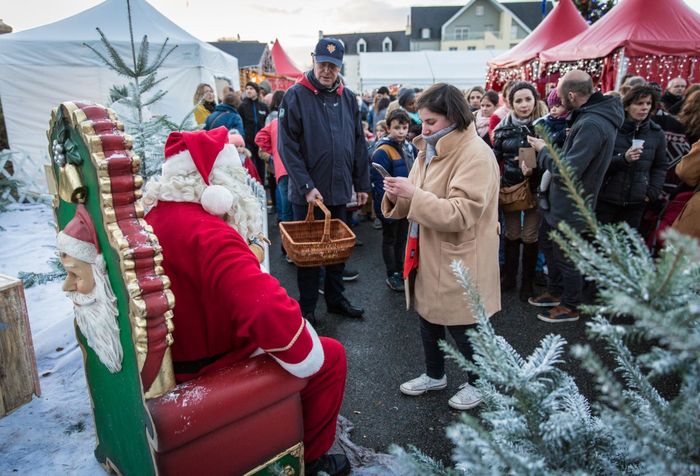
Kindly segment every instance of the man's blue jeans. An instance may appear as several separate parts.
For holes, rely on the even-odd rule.
[[[292,205],[288,196],[288,176],[286,175],[280,178],[277,184],[276,191],[277,201],[276,199],[278,221],[291,221],[293,217],[292,210]]]

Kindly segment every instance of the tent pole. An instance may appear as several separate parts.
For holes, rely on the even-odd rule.
[[[627,70],[626,59],[624,52],[624,47],[620,49],[619,63],[617,70],[617,74],[615,80],[615,90],[618,92],[622,84],[622,79],[626,73]]]

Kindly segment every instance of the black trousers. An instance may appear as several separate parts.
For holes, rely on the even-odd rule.
[[[625,222],[631,227],[638,230],[646,208],[646,203],[622,205],[618,205],[606,202],[599,201],[596,207],[595,213],[597,218],[601,224],[608,224]]]
[[[472,360],[473,354],[473,348],[466,335],[466,331],[476,327],[476,324],[468,325],[464,325],[444,326],[431,323],[419,316],[420,324],[420,330],[425,357],[426,369],[426,373],[430,378],[439,379],[445,375],[445,365],[444,354],[437,343],[441,340],[445,340],[445,328],[447,328],[461,354],[468,360]],[[477,376],[469,372],[469,381],[473,381]]]
[[[297,267],[297,281],[299,292],[299,304],[303,314],[315,311],[318,298],[318,292],[320,280],[320,267]],[[342,275],[345,265],[341,263],[333,265],[325,266],[324,295],[327,304],[335,305],[344,299],[343,294],[344,289]],[[345,205],[327,206],[331,213],[331,217],[347,221],[347,210]],[[296,221],[305,219],[307,212],[307,205],[300,205],[293,202],[292,206],[293,218]],[[315,219],[323,219],[323,213],[317,206],[314,211]]]
[[[548,235],[554,229],[543,219],[540,231],[540,250],[544,253],[548,269],[548,291],[550,295],[561,297],[561,305],[565,306],[575,311],[582,302],[583,278],[573,262],[566,256],[564,252]]]
[[[387,278],[395,273],[403,274],[403,269],[408,230],[408,220],[404,218],[397,220],[382,220],[382,236],[383,234],[382,247],[383,258],[386,268]]]

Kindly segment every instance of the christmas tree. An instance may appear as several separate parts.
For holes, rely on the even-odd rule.
[[[700,256],[700,247],[693,238],[670,231],[665,235],[666,245],[657,258],[652,258],[637,232],[626,224],[600,225],[573,177],[571,170],[552,148],[560,175],[588,226],[588,240],[563,223],[553,237],[586,277],[597,284],[598,304],[587,306],[583,312],[591,317],[586,329],[589,339],[604,343],[604,354],[598,355],[589,344],[573,346],[570,353],[590,372],[596,385],[596,400],[590,401],[580,392],[573,378],[560,368],[567,355],[565,339],[557,335],[546,336],[528,357],[521,356],[506,340],[497,335],[486,316],[477,291],[470,281],[468,270],[456,261],[452,266],[480,322],[470,336],[475,352],[473,363],[465,360],[460,353],[445,345],[443,349],[465,369],[479,374],[476,385],[485,397],[479,419],[463,413],[459,422],[448,428],[448,436],[454,443],[455,468],[446,468],[416,450],[395,450],[411,474],[529,474],[533,475],[584,474],[631,474],[700,474]],[[677,389],[665,396],[659,389],[662,381],[678,382]],[[635,343],[636,352],[630,351],[630,343]]]
[[[588,23],[593,24],[601,18],[611,9],[617,4],[617,0],[574,0],[574,3]]]
[[[128,78],[130,81],[127,85],[113,86],[110,92],[111,105],[120,112],[120,119],[124,121],[126,132],[134,137],[133,149],[142,159],[141,175],[146,179],[159,172],[163,159],[163,146],[168,133],[184,125],[175,125],[166,115],[152,116],[148,110],[148,106],[153,105],[165,95],[167,91],[155,90],[156,86],[166,78],[157,79],[157,70],[178,45],[168,47],[168,38],[162,45],[153,61],[149,62],[150,50],[147,34],[144,36],[137,51],[134,39],[130,1],[126,0],[131,48],[131,61],[125,60],[112,45],[101,30],[97,28],[105,51],[101,52],[89,45],[83,44],[89,48],[102,60],[104,64],[121,76]]]

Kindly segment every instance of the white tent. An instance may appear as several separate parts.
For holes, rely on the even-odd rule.
[[[484,84],[488,67],[487,61],[504,52],[501,50],[477,50],[473,51],[424,51],[381,53],[360,53],[360,70],[361,90],[369,90],[382,86],[393,84],[399,84],[415,87],[427,87],[437,82],[447,82],[461,89]]]
[[[109,0],[69,18],[37,28],[0,36],[0,94],[10,145],[13,150],[29,153],[38,176],[43,173],[40,168],[47,155],[46,130],[52,108],[66,100],[88,100],[107,105],[111,85],[126,84],[127,80],[108,69],[84,43],[104,52],[96,27],[100,28],[111,43],[124,58],[131,58],[127,6],[125,0]],[[192,98],[198,83],[205,82],[213,85],[216,78],[226,78],[235,88],[240,85],[237,59],[194,37],[166,18],[144,0],[130,0],[135,42],[139,45],[144,34],[149,36],[150,58],[154,59],[162,44],[169,38],[168,45],[178,45],[158,71],[158,78],[168,77],[156,87],[168,92],[159,102],[150,107],[153,113],[166,114],[179,123],[192,108]]]

